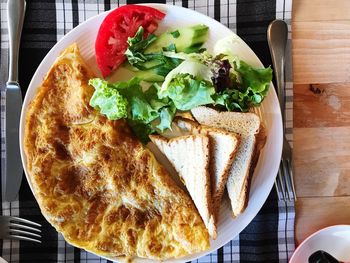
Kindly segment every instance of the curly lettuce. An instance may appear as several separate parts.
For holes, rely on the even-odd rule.
[[[91,85],[96,89],[93,95],[90,100],[90,105],[98,110],[110,120],[115,120],[128,117],[127,116],[128,100],[120,94],[118,90],[109,85],[108,82],[100,79],[91,79],[88,84]]]
[[[94,93],[90,101],[90,105],[111,120],[126,119],[136,135],[145,143],[148,141],[148,135],[157,131],[162,132],[166,129],[170,128],[173,119],[175,115],[176,109],[173,102],[167,98],[159,99],[157,95],[158,89],[153,85],[144,91],[140,83],[140,79],[134,78],[125,82],[118,82],[111,84],[102,79],[96,78],[89,81],[89,82],[95,89]]]

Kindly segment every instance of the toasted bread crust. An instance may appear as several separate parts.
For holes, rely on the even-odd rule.
[[[233,162],[236,156],[238,149],[238,147],[236,147],[234,151],[230,154],[229,159],[224,170],[219,182],[218,187],[212,198],[215,206],[214,208],[216,212],[216,215],[218,221],[218,217],[220,210],[221,202],[225,189],[227,181],[229,176],[229,172]],[[237,143],[239,146],[240,140],[240,139],[237,135]]]
[[[214,239],[217,237],[216,222],[213,210],[213,206],[211,194],[211,186],[209,170],[209,138],[205,135],[197,134],[199,135],[186,135],[168,139],[159,135],[150,135],[151,140],[163,153],[168,159],[178,173],[180,177],[185,184],[204,222],[207,227],[210,236]],[[203,172],[196,174],[202,178],[194,178],[195,174],[184,174],[184,171],[188,170],[185,163],[179,164],[180,160],[176,160],[175,152],[176,144],[182,143],[189,144],[189,141],[195,141],[197,140],[201,140],[204,148],[201,154],[205,154],[206,161],[203,167],[198,168]],[[200,190],[192,188],[193,180],[200,180],[204,180],[204,184],[201,189],[205,192],[198,197],[194,197]],[[183,159],[190,160],[195,156],[187,156],[186,153],[191,154],[190,149],[188,152],[185,149]],[[167,148],[172,149],[171,153],[167,151]]]
[[[211,177],[212,193],[213,207],[215,212],[216,220],[218,220],[218,216],[220,211],[220,207],[223,194],[225,190],[226,183],[229,176],[229,172],[237,152],[240,141],[240,136],[234,133],[228,131],[224,129],[217,128],[199,124],[198,122],[181,117],[175,117],[174,123],[180,126],[183,124],[187,125],[187,128],[191,130],[192,133],[197,134],[204,134],[209,136],[210,140],[210,151],[211,155],[210,162],[210,171]],[[215,178],[215,159],[213,155],[214,151],[214,141],[212,135],[219,134],[232,138],[235,144],[234,150],[230,153],[227,161],[223,170],[220,174],[216,175],[217,178]],[[219,182],[215,182],[216,179]]]
[[[243,212],[246,206],[249,193],[250,171],[256,166],[252,165],[254,157],[253,157],[256,147],[256,136],[259,132],[260,124],[261,124],[259,116],[254,113],[224,112],[219,112],[211,108],[201,106],[192,110],[192,113],[197,121],[202,124],[223,128],[229,131],[237,133],[241,135],[241,144],[236,155],[236,157],[230,170],[227,182],[227,187],[231,201],[232,213],[234,217]]]
[[[266,142],[266,132],[265,127],[261,124],[259,129],[259,133],[255,136],[256,140],[254,149],[254,153],[250,164],[249,171],[246,177],[243,185],[242,190],[240,193],[240,199],[245,201],[243,202],[242,202],[240,207],[236,210],[236,214],[232,212],[232,216],[235,217],[241,213],[245,210],[248,204],[249,200],[249,195],[251,183],[255,168],[257,164],[259,159],[260,153]]]

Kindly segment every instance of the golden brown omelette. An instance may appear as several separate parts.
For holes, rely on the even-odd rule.
[[[110,121],[89,106],[89,101],[94,89],[88,85],[88,80],[93,77],[80,55],[77,46],[73,43],[58,58],[46,76],[26,114],[25,139],[25,149],[30,180],[42,212],[48,221],[62,234],[69,243],[97,254],[110,257],[123,256],[135,256],[154,259],[169,259],[209,249],[209,238],[206,228],[190,198],[175,184],[161,165],[157,163],[152,153],[141,144],[132,134],[124,120]]]

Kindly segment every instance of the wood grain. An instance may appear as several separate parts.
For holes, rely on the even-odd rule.
[[[339,83],[350,82],[350,19],[343,21],[331,21],[309,22],[292,22],[293,40],[293,48],[292,52],[293,62],[293,80],[295,84]]]
[[[333,127],[350,126],[350,83],[346,83],[344,84],[326,84],[294,85],[294,93],[293,116],[294,128],[312,127]]]
[[[345,20],[349,19],[350,15],[350,0],[331,0],[333,1],[327,0],[293,0],[293,21],[326,21]]]
[[[343,127],[317,128],[294,128],[294,156],[295,178],[297,197],[328,196],[350,196],[350,125]]]
[[[296,242],[299,243],[312,233],[324,227],[336,224],[350,224],[350,83],[350,0],[293,0],[292,25],[292,46],[294,94],[293,106],[294,144],[294,157],[295,181],[298,198],[296,205],[296,221],[295,234]]]
[[[325,227],[340,224],[350,224],[350,197],[325,197],[321,198],[299,198],[296,204],[296,226],[295,230],[296,234],[296,245],[300,244],[304,239],[313,233]]]
[[[305,0],[293,0],[293,21],[327,21],[344,20],[349,19],[350,15],[350,0]]]

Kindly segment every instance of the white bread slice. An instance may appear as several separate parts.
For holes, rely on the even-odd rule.
[[[210,184],[209,167],[209,137],[202,135],[192,135],[182,136],[170,139],[157,135],[150,135],[151,140],[161,151],[168,159],[180,176],[193,200],[208,230],[209,235],[214,239],[215,239],[217,235],[215,219],[213,213]]]
[[[224,192],[230,169],[237,151],[239,143],[239,137],[236,133],[229,132],[223,129],[214,128],[200,124],[194,121],[180,117],[176,117],[173,122],[181,129],[192,134],[201,134],[209,136],[210,146],[210,162],[209,166],[211,182],[211,189],[214,212],[217,220],[219,214],[222,197]]]
[[[240,134],[241,140],[236,156],[231,167],[226,185],[231,204],[233,216],[235,217],[242,213],[246,207],[249,195],[250,171],[253,159],[256,142],[256,135],[258,134],[261,123],[259,118],[256,114],[252,113],[228,112],[219,112],[213,109],[206,107],[198,107],[192,110],[192,114],[199,123],[211,126],[225,129],[232,132]]]

